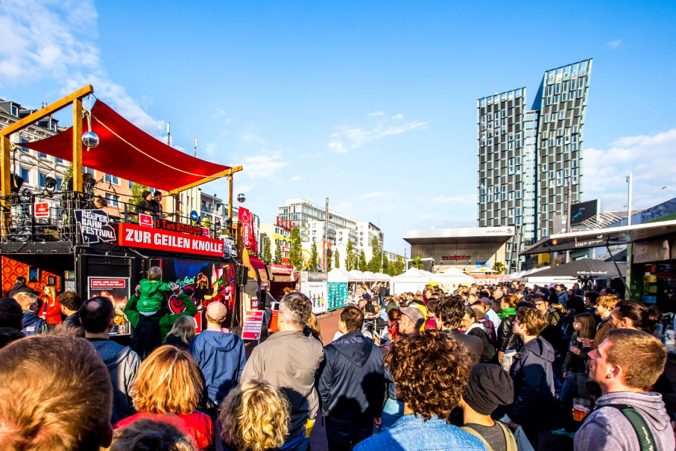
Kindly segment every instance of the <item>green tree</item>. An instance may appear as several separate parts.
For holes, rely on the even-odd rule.
[[[311,246],[311,251],[310,262],[308,267],[309,271],[315,272],[319,271],[318,256],[317,247],[315,242],[313,242]]]
[[[504,272],[505,268],[505,267],[504,263],[500,262],[495,262],[492,269],[498,273],[498,274],[502,274]]]
[[[139,184],[133,181],[132,185],[131,196],[128,202],[134,206],[139,204],[143,200],[142,195],[143,191],[149,191],[149,187],[145,185]],[[134,207],[129,207],[132,209]]]
[[[350,271],[356,268],[354,266],[353,263],[353,258],[352,258],[354,251],[352,241],[348,240],[348,242],[346,248],[346,254],[347,252],[346,260],[346,271]]]
[[[302,245],[301,240],[300,231],[298,227],[294,227],[291,232],[291,238],[290,236],[291,243],[289,256],[291,264],[299,271],[304,270],[303,266]]]
[[[333,256],[334,258],[334,267],[336,268],[340,268],[340,255],[338,249],[336,249]]]
[[[383,265],[382,272],[386,274],[389,274],[391,269],[391,266],[388,258],[383,258]]]
[[[424,265],[420,256],[417,256],[413,258],[413,259],[410,266],[419,269],[423,269]]]
[[[362,250],[359,255],[358,262],[358,269],[363,272],[368,270],[368,264],[366,260],[365,254],[366,253]]]
[[[262,258],[262,260],[268,264],[272,262],[272,257],[271,242],[270,238],[266,235],[263,239],[261,252]]]
[[[277,264],[281,264],[282,262],[281,240],[276,240],[276,244],[274,258],[273,263]]]
[[[368,263],[368,270],[375,273],[382,271],[382,251],[380,248],[379,242],[377,237],[373,237],[370,244],[372,249],[372,257]]]
[[[332,268],[332,251],[329,247],[329,249],[327,249],[326,266],[326,272],[328,273]]]
[[[395,276],[400,274],[403,273],[405,266],[403,259],[400,255],[396,261],[392,262],[389,265],[389,270],[388,274],[391,276]]]

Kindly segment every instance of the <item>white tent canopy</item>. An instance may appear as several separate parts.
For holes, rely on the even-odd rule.
[[[363,272],[364,281],[369,281],[369,282],[377,280],[376,275],[375,273],[368,271]]]
[[[416,292],[424,290],[425,286],[431,281],[432,274],[426,271],[419,270],[415,268],[412,268],[402,274],[391,278],[391,292],[395,295],[397,295],[408,292]]]
[[[329,272],[327,276],[328,278],[328,282],[345,282],[345,283],[349,281],[349,276],[348,272],[343,270],[339,268],[335,268],[330,271]]]
[[[348,272],[348,281],[351,282],[361,282],[365,281],[363,273],[360,271],[355,269]]]

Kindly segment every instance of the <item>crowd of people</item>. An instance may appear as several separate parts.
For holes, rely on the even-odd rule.
[[[155,343],[124,345],[110,339],[115,309],[110,299],[99,296],[83,301],[75,292],[61,293],[59,325],[51,328],[36,310],[37,295],[21,289],[0,300],[0,438],[3,449],[45,449],[182,450],[205,449],[256,450],[343,450],[400,449],[517,450],[528,444],[535,449],[618,450],[674,450],[673,412],[666,407],[663,398],[671,389],[663,374],[668,352],[654,333],[660,316],[653,308],[621,299],[609,290],[598,293],[574,287],[528,288],[521,284],[461,287],[451,294],[433,286],[418,294],[363,296],[339,313],[338,331],[330,342],[322,343],[311,301],[300,292],[289,292],[281,299],[275,332],[249,351],[239,336],[222,327],[228,311],[223,303],[213,302],[205,308],[206,328],[197,335],[191,314],[160,316],[162,294],[173,287],[162,287],[154,272],[133,300],[130,320],[135,328],[154,331]]]

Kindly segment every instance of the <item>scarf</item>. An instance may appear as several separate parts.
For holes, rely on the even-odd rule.
[[[512,307],[502,309],[500,313],[498,314],[502,321],[508,317],[511,317],[516,315],[516,308]]]

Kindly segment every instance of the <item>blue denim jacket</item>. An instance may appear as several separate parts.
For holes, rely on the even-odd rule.
[[[435,418],[426,421],[421,417],[409,414],[402,417],[389,429],[373,436],[357,444],[353,451],[380,450],[433,451],[442,450],[477,450],[485,451],[485,448],[480,440],[455,426],[448,424],[443,420]]]

